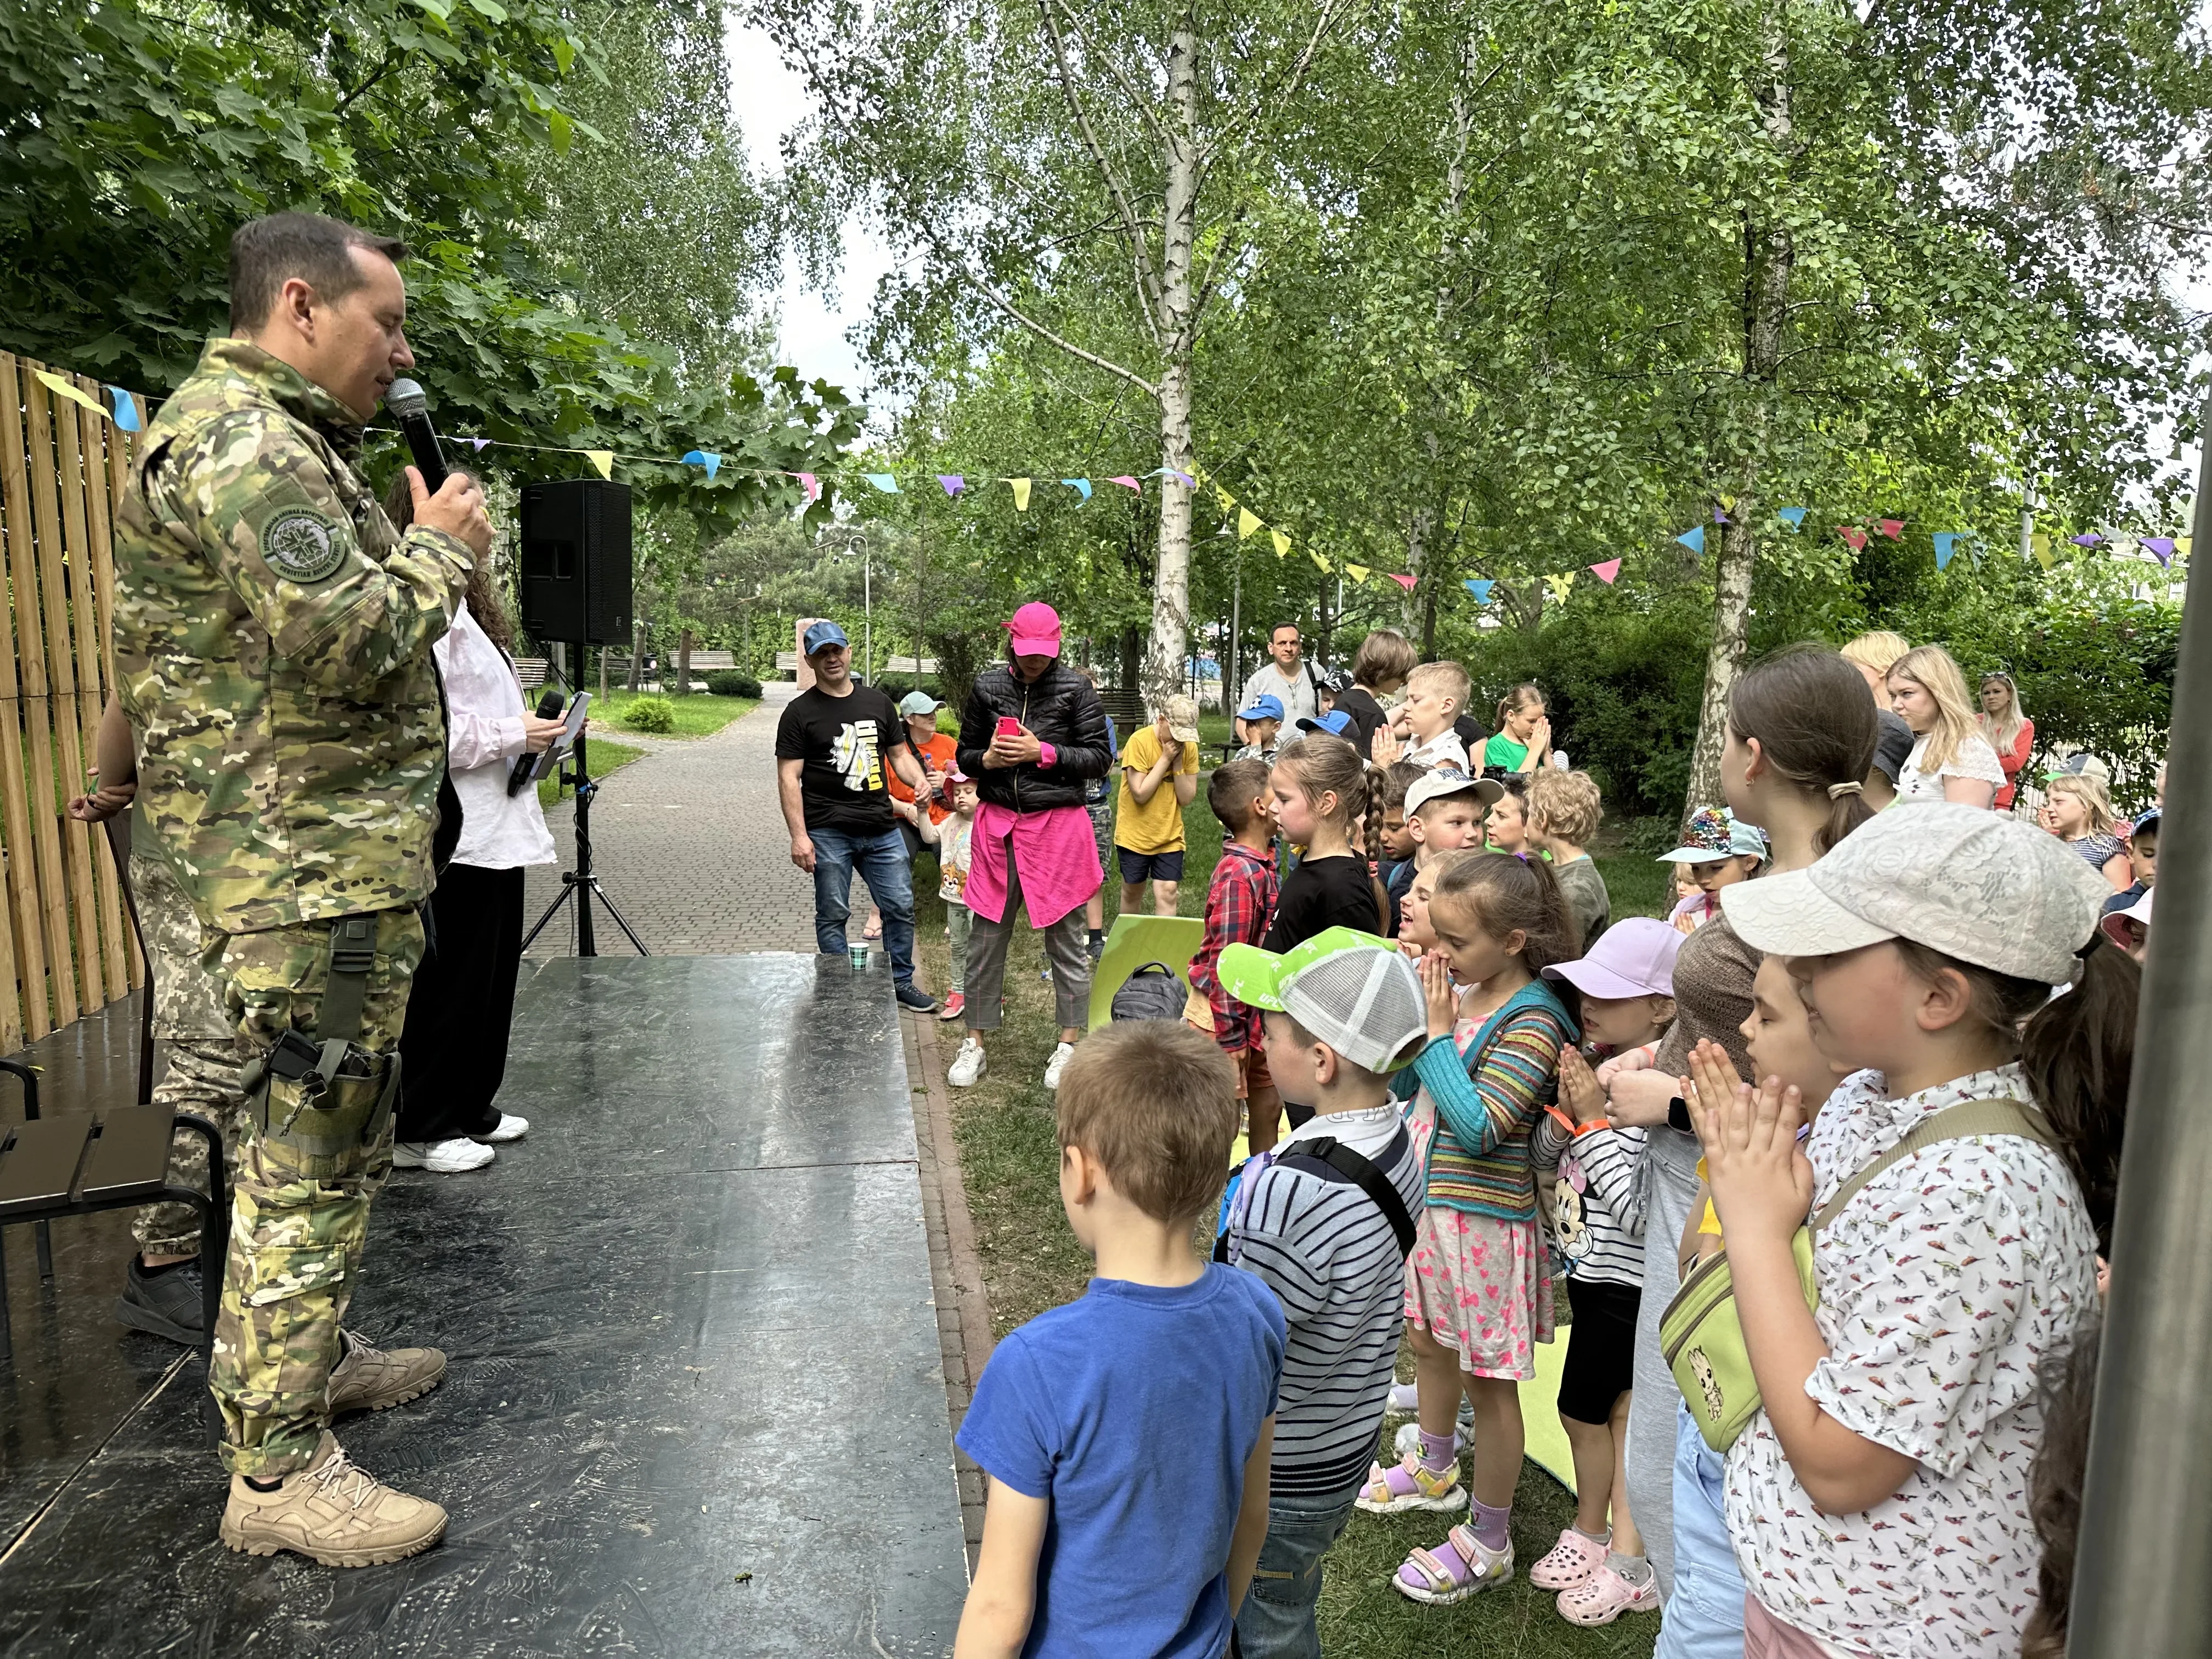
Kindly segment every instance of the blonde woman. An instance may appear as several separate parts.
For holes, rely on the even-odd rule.
[[[2117,821],[2103,783],[2094,776],[2078,773],[2063,773],[2046,779],[2046,799],[2040,816],[2043,827],[2074,848],[2118,892],[2126,891],[2136,879],[2132,860],[2117,830]]]
[[[1913,732],[1892,709],[1886,677],[1890,667],[1911,649],[1909,641],[1893,632],[1880,630],[1862,634],[1840,647],[1838,653],[1866,683],[1876,708],[1877,741],[1873,764],[1863,783],[1863,799],[1876,811],[1885,808],[1895,799],[1899,776],[1916,740]]]
[[[2007,673],[1985,674],[1980,684],[1980,730],[1997,756],[2007,781],[1992,802],[1996,811],[2010,811],[2016,798],[2019,779],[2033,750],[2035,732],[2033,722],[2024,715],[2014,680]]]
[[[1962,672],[1954,659],[1939,646],[1929,645],[1912,649],[1893,663],[1885,677],[1892,708],[1912,731],[1917,740],[1899,773],[1896,792],[1898,801],[1943,800],[1988,809],[2007,779],[1994,748],[1981,733]]]
[[[1839,654],[1857,671],[1866,681],[1878,708],[1887,708],[1890,703],[1886,681],[1889,669],[1912,649],[1908,641],[1893,631],[1878,630],[1861,634],[1839,647]]]

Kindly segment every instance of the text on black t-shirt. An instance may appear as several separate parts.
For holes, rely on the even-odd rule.
[[[889,698],[869,687],[855,685],[846,696],[834,697],[813,688],[792,699],[780,719],[775,750],[779,761],[800,759],[804,818],[808,830],[826,829],[860,836],[889,831],[895,823],[885,775],[890,750],[906,745],[905,726]]]

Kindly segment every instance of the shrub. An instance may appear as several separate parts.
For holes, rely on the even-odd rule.
[[[705,683],[710,696],[757,699],[762,696],[760,682],[738,670],[718,670],[705,675]]]
[[[665,733],[674,732],[677,722],[676,709],[666,698],[659,696],[644,696],[631,703],[622,714],[620,724],[630,730],[642,732]]]

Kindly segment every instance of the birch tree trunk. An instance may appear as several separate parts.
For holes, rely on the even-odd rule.
[[[1192,469],[1194,372],[1196,321],[1194,272],[1199,176],[1194,20],[1184,13],[1170,42],[1164,162],[1165,173],[1159,320],[1164,365],[1158,386],[1163,465],[1188,476]],[[1188,648],[1192,491],[1174,477],[1163,479],[1151,639],[1145,687],[1155,707],[1180,687]]]
[[[1750,420],[1736,479],[1737,498],[1722,532],[1717,568],[1714,622],[1683,817],[1723,799],[1720,768],[1729,694],[1742,665],[1756,554],[1757,491],[1763,476],[1787,320],[1788,295],[1794,260],[1794,244],[1787,225],[1777,219],[1747,220],[1745,231],[1746,272],[1742,326],[1742,377],[1751,395]],[[1793,141],[1788,44],[1778,18],[1769,14],[1764,65],[1765,84],[1759,93],[1765,135],[1778,155],[1787,156]]]
[[[1466,79],[1472,73],[1475,43],[1471,33],[1462,51],[1461,79],[1455,86],[1450,103],[1450,155],[1447,164],[1444,242],[1447,252],[1463,218],[1467,192],[1466,159],[1472,135],[1472,97]],[[1407,538],[1407,571],[1415,583],[1401,598],[1407,634],[1412,635],[1419,615],[1423,629],[1424,659],[1432,654],[1436,607],[1434,595],[1425,591],[1429,574],[1425,568],[1443,514],[1425,505],[1415,508]],[[1439,432],[1443,399],[1431,392],[1429,427],[1423,438],[1429,476],[1434,479],[1440,465],[1443,446]],[[1449,281],[1438,283],[1435,304],[1436,340],[1441,345],[1449,318],[1453,291]],[[1439,262],[1447,271],[1454,267],[1449,258]]]

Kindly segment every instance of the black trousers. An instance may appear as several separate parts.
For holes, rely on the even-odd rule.
[[[521,867],[495,870],[453,864],[442,872],[429,903],[435,942],[414,975],[401,1043],[402,1091],[394,1138],[404,1142],[435,1141],[489,1133],[501,1118],[493,1103],[504,1077],[521,951],[525,872]]]

